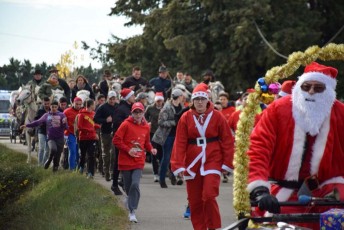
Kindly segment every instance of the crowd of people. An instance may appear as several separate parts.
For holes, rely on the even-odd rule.
[[[203,82],[197,83],[190,74],[178,71],[174,79],[169,78],[167,67],[161,66],[158,71],[159,75],[149,81],[143,78],[139,67],[133,67],[131,76],[122,81],[108,70],[104,71],[103,80],[98,84],[89,85],[87,77],[81,75],[67,82],[60,78],[56,69],[52,69],[48,79],[45,83],[38,69],[29,83],[41,86],[37,95],[40,106],[34,121],[22,125],[21,128],[38,127],[38,164],[48,169],[53,161],[52,171],[57,171],[59,167],[84,174],[91,180],[98,171],[108,182],[112,181],[111,189],[116,196],[126,194],[126,202],[130,222],[138,222],[134,212],[138,207],[140,196],[139,184],[145,162],[152,162],[152,181],[159,183],[161,189],[167,189],[166,177],[174,185],[186,184],[189,205],[183,216],[191,219],[194,229],[216,229],[222,226],[216,198],[219,194],[220,182],[226,183],[233,170],[234,138],[241,111],[245,108],[248,95],[255,90],[249,89],[234,101],[225,90],[219,94],[217,101],[212,102],[208,86],[215,78],[213,71],[206,71],[203,75]],[[316,196],[324,196],[335,188],[344,191],[344,168],[337,165],[343,160],[342,145],[339,138],[342,134],[342,123],[339,118],[344,108],[342,103],[335,100],[336,72],[334,68],[314,63],[306,67],[305,72],[297,81],[285,81],[272,104],[261,106],[257,105],[255,127],[252,133],[250,149],[248,153],[250,157],[249,182],[248,188],[252,202],[258,202],[260,211],[281,212],[278,202],[296,199],[297,190],[307,178],[316,176],[319,186]],[[152,87],[155,93],[153,102],[149,105],[146,90]],[[58,101],[53,99],[53,93],[58,88],[65,93]],[[84,99],[78,96],[78,92],[83,90],[89,91],[88,97]],[[176,83],[183,84],[185,88],[173,88]],[[121,90],[115,90],[114,83],[121,85]],[[288,155],[289,164],[283,158]],[[344,192],[339,195],[344,199]],[[269,181],[273,177],[274,182]]]

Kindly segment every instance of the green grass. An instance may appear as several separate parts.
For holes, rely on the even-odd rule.
[[[0,229],[121,229],[129,229],[129,223],[127,219],[127,213],[120,207],[117,199],[107,190],[101,186],[79,174],[66,171],[61,171],[52,174],[51,170],[45,170],[39,167],[30,167],[25,163],[26,159],[25,155],[8,149],[0,145],[1,150],[0,157],[0,187],[0,196],[4,201],[2,207],[0,203]],[[4,190],[16,189],[15,196],[5,196],[12,193]],[[17,185],[10,188],[8,184]]]

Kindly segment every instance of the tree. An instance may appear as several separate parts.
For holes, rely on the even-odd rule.
[[[136,65],[141,66],[143,73],[149,76],[156,76],[157,66],[163,63],[173,72],[177,70],[183,70],[191,73],[197,80],[201,80],[200,75],[205,69],[211,68],[215,72],[217,79],[223,82],[227,91],[234,93],[235,91],[253,87],[257,79],[265,74],[266,70],[274,66],[284,64],[286,61],[284,57],[295,51],[303,50],[312,45],[324,45],[334,36],[334,41],[340,42],[344,40],[344,33],[341,33],[343,12],[344,3],[335,1],[313,0],[277,1],[263,0],[258,2],[253,0],[222,0],[218,1],[206,0],[185,0],[155,1],[151,0],[137,1],[129,1],[119,0],[111,10],[110,15],[124,15],[130,19],[126,26],[137,25],[144,26],[143,34],[126,39],[120,39],[115,36],[107,44],[103,44],[107,49],[107,60],[111,61],[113,68],[122,73],[129,74],[132,66]],[[300,74],[301,70],[295,74]],[[342,62],[339,67],[343,66]]]

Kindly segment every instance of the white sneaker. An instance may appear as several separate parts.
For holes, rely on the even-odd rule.
[[[158,175],[154,175],[154,182],[159,182],[159,176]]]
[[[137,219],[134,211],[133,211],[129,213],[129,221],[132,222],[136,223],[139,221]]]

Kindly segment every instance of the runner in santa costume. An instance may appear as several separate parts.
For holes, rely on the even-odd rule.
[[[187,191],[191,212],[191,219],[194,229],[198,230],[209,229],[221,228],[221,220],[218,205],[216,199],[219,193],[220,177],[222,171],[232,172],[233,149],[234,141],[227,123],[224,117],[219,111],[215,110],[213,104],[209,101],[207,90],[208,88],[206,84],[200,83],[193,91],[192,95],[193,107],[183,114],[178,123],[175,141],[171,159],[171,169],[175,175],[184,176],[187,186]]]
[[[344,169],[343,165],[344,159],[344,105],[336,99],[336,83],[337,69],[313,62],[305,68],[304,72],[299,78],[294,87],[291,95],[285,96],[269,105],[251,135],[251,142],[248,154],[250,158],[249,169],[249,181],[248,188],[251,200],[258,202],[259,209],[275,213],[281,212],[286,213],[321,212],[330,208],[328,207],[280,207],[278,201],[297,201],[298,195],[310,195],[314,197],[323,197],[332,193],[336,189],[339,193],[342,202],[344,198]],[[319,228],[319,222],[310,228],[314,229]]]

